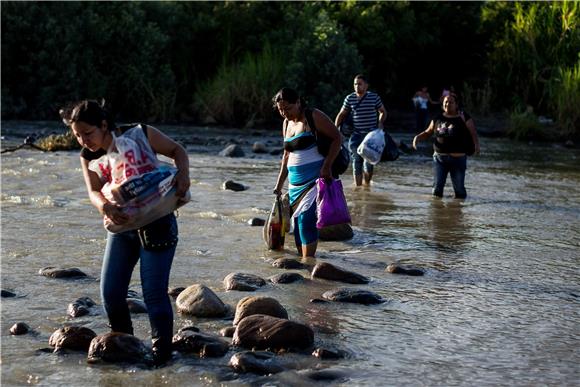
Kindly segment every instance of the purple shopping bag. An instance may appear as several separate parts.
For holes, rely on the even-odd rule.
[[[317,198],[317,216],[318,218],[316,226],[319,229],[329,226],[347,223],[351,223],[351,220],[343,190],[341,180],[334,179],[330,182],[327,182],[323,179],[318,179],[317,182],[318,193]]]

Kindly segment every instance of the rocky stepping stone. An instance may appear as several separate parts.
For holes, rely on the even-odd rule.
[[[275,317],[264,315],[252,315],[242,319],[238,324],[232,340],[233,345],[254,349],[288,350],[297,349],[305,349],[312,346],[314,339],[314,331],[309,327],[300,323]]]
[[[88,328],[79,326],[67,326],[59,329],[52,334],[49,339],[49,345],[53,347],[55,352],[65,349],[82,351],[87,352],[93,338],[97,336],[95,332]]]
[[[202,317],[224,317],[228,311],[227,305],[209,288],[204,285],[194,284],[182,291],[176,299],[176,304],[178,312],[191,316]]]
[[[297,260],[296,259],[288,258],[280,258],[275,260],[272,264],[273,268],[274,267],[285,269],[302,269],[306,267],[306,266]]]
[[[338,267],[326,262],[322,262],[315,265],[313,269],[311,274],[311,278],[317,278],[348,283],[355,284],[365,284],[371,281],[368,278],[359,274]]]
[[[179,352],[190,353],[195,353],[202,357],[222,357],[229,351],[229,343],[218,337],[190,330],[182,330],[173,336],[173,348]]]
[[[250,291],[254,291],[265,285],[266,281],[262,278],[258,276],[252,274],[242,273],[229,273],[224,279],[224,285],[227,290]]]
[[[319,236],[320,240],[325,241],[340,241],[349,240],[353,238],[354,234],[353,230],[350,224],[346,223],[344,224],[334,225],[325,227],[319,230]]]
[[[266,221],[264,219],[258,218],[252,218],[246,223],[251,226],[264,226]]]
[[[236,192],[238,192],[243,191],[247,189],[243,184],[238,183],[231,180],[226,180],[228,181],[224,182],[222,188],[225,190],[230,190]]]
[[[119,363],[138,363],[153,364],[153,354],[150,348],[135,336],[129,334],[117,332],[111,332],[103,335],[99,335],[92,339],[88,352],[87,362],[91,364],[102,362]]]
[[[237,304],[233,324],[235,326],[244,318],[252,315],[261,314],[286,319],[288,318],[288,314],[285,308],[274,298],[262,296],[249,296],[241,299]]]
[[[373,304],[378,304],[386,301],[381,297],[375,293],[366,290],[358,289],[346,288],[342,288],[328,291],[323,294],[323,298],[328,300],[337,302],[354,303],[362,304],[366,305]]]
[[[284,368],[274,353],[266,351],[245,351],[234,354],[229,361],[229,366],[239,373],[252,373],[260,375],[266,375],[278,373],[284,371]]]
[[[387,272],[394,274],[399,274],[413,276],[422,276],[425,274],[424,270],[418,268],[401,266],[402,265],[396,264],[389,264],[386,269]]]
[[[90,314],[90,308],[96,305],[96,304],[91,298],[87,297],[81,297],[68,305],[67,312],[68,315],[74,318],[80,317],[86,315]]]
[[[81,278],[88,276],[78,268],[63,268],[47,267],[40,270],[39,273],[40,275],[51,278]]]
[[[26,323],[22,322],[18,322],[13,325],[10,329],[10,334],[15,335],[22,335],[26,334],[30,332],[30,328]]]
[[[280,273],[269,278],[269,281],[273,283],[280,284],[285,284],[303,281],[305,279],[301,274],[297,273]]]

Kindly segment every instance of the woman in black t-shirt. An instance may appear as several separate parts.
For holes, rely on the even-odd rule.
[[[443,98],[443,112],[433,119],[427,129],[414,137],[413,142],[413,148],[417,150],[417,143],[436,134],[433,141],[434,179],[432,195],[442,198],[447,175],[450,174],[456,198],[466,198],[466,192],[464,184],[467,154],[479,153],[479,142],[473,121],[467,113],[459,112],[457,105],[457,98],[453,93]]]

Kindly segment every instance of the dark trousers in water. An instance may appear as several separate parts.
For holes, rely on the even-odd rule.
[[[171,247],[161,251],[147,251],[141,245],[137,231],[128,231],[114,234],[109,232],[101,274],[101,295],[112,331],[133,334],[133,329],[130,314],[126,300],[129,285],[134,267],[140,258],[140,272],[143,296],[148,312],[152,333],[154,350],[171,353],[171,341],[173,333],[173,311],[167,291],[170,271],[176,247]]]
[[[466,156],[455,157],[448,155],[443,155],[435,153],[433,156],[434,166],[434,181],[432,194],[435,196],[442,197],[447,176],[449,174],[451,178],[455,195],[455,198],[464,198],[467,196],[464,184],[466,169]]]

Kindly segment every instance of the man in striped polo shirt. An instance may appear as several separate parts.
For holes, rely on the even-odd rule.
[[[363,185],[363,176],[365,185],[370,185],[373,173],[373,165],[366,161],[357,153],[357,149],[367,134],[378,127],[383,129],[383,124],[387,116],[387,112],[382,103],[380,96],[372,91],[368,91],[368,83],[365,75],[359,74],[354,79],[354,92],[348,95],[343,102],[342,108],[336,117],[335,124],[338,128],[347,117],[349,113],[353,115],[354,129],[349,141],[349,147],[353,164],[353,173],[356,186]]]

